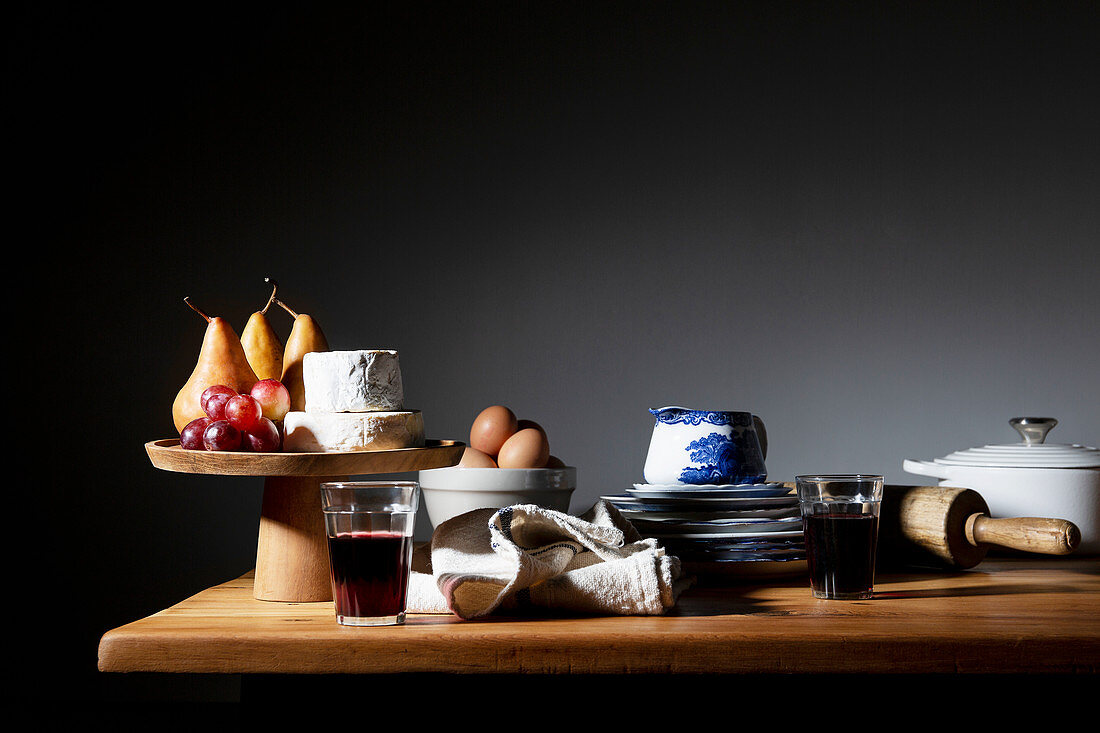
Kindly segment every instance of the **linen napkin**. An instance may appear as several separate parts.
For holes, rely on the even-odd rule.
[[[601,500],[580,517],[533,505],[516,505],[500,509],[480,509],[452,518],[435,529],[431,542],[414,552],[407,610],[412,613],[453,613],[466,620],[498,611],[548,610],[615,615],[658,615],[674,605],[680,594],[693,580],[682,576],[679,559],[666,553],[653,538],[643,539],[613,505]]]

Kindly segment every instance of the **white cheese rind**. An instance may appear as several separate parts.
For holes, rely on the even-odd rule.
[[[404,411],[345,413],[315,413],[300,411],[288,412],[284,419],[283,452],[323,452],[384,450],[401,448],[424,447],[425,437],[422,413],[418,410]]]
[[[400,411],[404,409],[403,384],[397,351],[389,350],[344,351],[311,352],[304,356],[302,373],[305,396],[305,412],[347,412]]]

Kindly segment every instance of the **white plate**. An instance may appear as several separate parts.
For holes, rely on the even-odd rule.
[[[625,489],[629,494],[643,498],[657,499],[696,498],[725,499],[770,497],[788,495],[793,495],[792,490],[781,484],[760,484],[724,487],[712,486],[680,486],[676,487],[641,484],[635,484],[633,488]]]
[[[725,490],[748,489],[775,488],[777,487],[786,489],[781,482],[759,482],[761,483],[743,484],[667,484],[634,483],[633,487],[638,489],[677,490]]]
[[[657,511],[680,510],[717,511],[722,510],[735,511],[783,507],[796,507],[798,503],[797,496],[717,498],[686,496],[653,499],[627,495],[610,495],[599,497],[619,508],[630,508],[636,511]]]
[[[785,578],[805,575],[808,571],[807,561],[799,560],[718,561],[684,561],[682,567],[686,573],[702,576],[721,577],[733,579],[742,578]]]
[[[803,548],[790,548],[779,550],[761,550],[757,551],[749,550],[713,550],[680,551],[674,554],[684,561],[736,561],[781,560],[785,561],[805,559],[807,554]]]
[[[707,532],[733,534],[789,531],[794,527],[801,527],[801,517],[782,519],[738,519],[695,522],[671,522],[667,521],[655,522],[639,519],[632,520],[639,532],[652,531],[650,532],[675,533],[681,535],[697,532]]]
[[[673,511],[641,510],[619,505],[618,509],[623,516],[632,521],[636,519],[657,522],[708,522],[732,519],[783,519],[801,516],[798,506],[784,507],[768,509],[752,509],[737,511]]]
[[[752,529],[748,531],[727,532],[719,531],[684,532],[639,532],[645,536],[660,539],[728,539],[732,534],[740,538],[758,538],[772,540],[800,538],[804,536],[802,530],[782,531],[759,531],[759,529]]]
[[[714,526],[760,523],[800,524],[802,518],[796,509],[734,513],[692,513],[688,515],[670,515],[651,512],[622,512],[632,521],[664,525],[700,524]]]
[[[738,535],[725,535],[708,539],[693,539],[682,537],[670,537],[660,541],[664,546],[682,553],[698,553],[706,551],[728,550],[732,553],[759,553],[763,551],[799,549],[804,550],[806,546],[805,540],[801,536],[776,539],[768,539],[767,537]]]

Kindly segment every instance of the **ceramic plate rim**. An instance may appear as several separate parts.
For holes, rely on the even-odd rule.
[[[625,490],[629,495],[645,498],[660,499],[725,499],[779,497],[788,496],[795,498],[793,493],[785,489],[781,493],[775,489],[724,490],[719,489],[692,491],[678,491],[654,489],[639,489],[629,488]]]
[[[788,538],[792,539],[799,536],[804,536],[803,531],[799,530],[768,532],[717,533],[704,532],[700,533],[645,533],[645,536],[661,539],[727,539],[732,536],[743,538],[747,537],[768,538],[774,539],[781,538]]]
[[[721,485],[711,484],[665,484],[633,483],[632,488],[646,490],[664,490],[681,491],[704,490],[750,490],[771,489],[784,487],[783,482],[760,482],[751,484],[725,484]]]
[[[649,505],[660,504],[671,504],[677,507],[690,506],[700,506],[708,503],[737,502],[743,503],[762,502],[771,506],[782,506],[786,504],[796,507],[798,503],[797,496],[773,496],[731,497],[727,498],[715,497],[676,497],[655,499],[630,495],[607,495],[599,497],[613,504],[617,501],[630,502],[636,502]]]

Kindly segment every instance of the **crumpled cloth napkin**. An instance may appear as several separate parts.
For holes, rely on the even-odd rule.
[[[682,576],[679,558],[666,554],[653,538],[644,539],[613,505],[601,500],[580,517],[533,505],[516,505],[500,509],[479,509],[453,518],[437,526],[429,545],[421,546],[414,554],[407,607],[409,613],[452,613],[464,619],[482,617],[498,610],[517,611],[540,609],[609,615],[660,615],[675,604],[680,594],[694,579]]]

